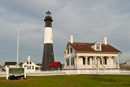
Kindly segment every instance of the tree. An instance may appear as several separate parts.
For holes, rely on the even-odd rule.
[[[20,62],[19,65],[21,68],[23,64],[23,62]]]

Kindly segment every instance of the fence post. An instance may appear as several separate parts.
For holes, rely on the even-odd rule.
[[[9,74],[9,67],[6,67],[6,80],[8,80]]]

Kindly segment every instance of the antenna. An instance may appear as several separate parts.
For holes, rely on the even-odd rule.
[[[18,30],[17,37],[17,59],[16,60],[18,66],[18,64],[19,52],[19,30],[20,26],[18,26]]]

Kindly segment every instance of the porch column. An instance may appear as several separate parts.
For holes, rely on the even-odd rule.
[[[76,57],[74,57],[74,69],[76,69]]]
[[[103,56],[101,56],[102,66],[104,68]]]
[[[97,60],[95,55],[94,57],[94,64],[97,69]]]
[[[69,66],[71,66],[71,57],[69,57]]]
[[[117,57],[118,69],[120,68],[119,63],[119,56],[117,56]]]
[[[65,59],[65,70],[66,68],[67,64],[66,61],[66,57]]]
[[[76,56],[76,69],[78,69],[78,56]]]
[[[110,69],[112,65],[111,59],[111,56],[109,56],[108,58],[109,60],[109,64],[108,62]]]
[[[94,66],[94,57],[91,58],[91,63],[93,64],[91,64],[93,68]]]

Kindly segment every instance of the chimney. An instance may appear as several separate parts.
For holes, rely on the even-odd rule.
[[[103,42],[106,46],[107,44],[107,37],[104,37],[103,40]]]
[[[30,56],[28,56],[27,61],[30,61]]]
[[[70,41],[68,42],[73,43],[73,35],[70,35]]]

